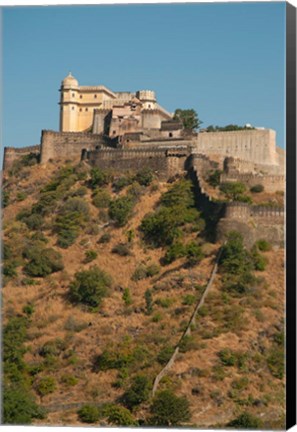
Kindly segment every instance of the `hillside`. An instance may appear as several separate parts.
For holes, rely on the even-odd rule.
[[[22,167],[5,180],[3,197],[4,275],[3,302],[4,333],[11,342],[4,342],[5,378],[6,388],[13,392],[15,383],[20,382],[24,398],[31,394],[38,405],[44,408],[43,414],[24,416],[24,421],[45,425],[84,425],[87,420],[94,425],[170,425],[179,424],[203,428],[208,427],[235,427],[283,428],[285,420],[283,354],[284,282],[284,251],[264,244],[250,252],[245,251],[238,238],[231,239],[212,286],[191,330],[191,335],[183,339],[177,359],[162,381],[154,400],[151,394],[153,381],[165,365],[179,341],[208,282],[221,245],[208,243],[205,239],[203,215],[197,211],[190,182],[180,177],[164,184],[147,172],[124,176],[92,170],[86,165],[70,166],[47,164]],[[163,390],[176,397],[173,401],[189,414],[175,421],[162,418],[156,401]],[[231,250],[238,250],[236,266],[242,277],[230,268],[235,265]],[[90,405],[89,416],[77,413],[84,405]],[[12,423],[9,395],[6,408]]]

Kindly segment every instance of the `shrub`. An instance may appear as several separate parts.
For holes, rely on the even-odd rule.
[[[258,418],[251,414],[247,413],[243,413],[226,425],[226,426],[234,428],[243,429],[257,429],[261,428],[262,424],[262,421]]]
[[[44,413],[42,409],[38,406],[34,400],[33,396],[22,386],[18,385],[4,385],[3,392],[3,415],[2,420],[4,425],[22,425],[31,424],[33,419],[39,419],[44,418]]]
[[[196,296],[190,294],[186,294],[188,295],[183,296],[182,304],[185,305],[191,305],[195,304],[196,300]]]
[[[110,233],[106,233],[102,235],[98,241],[98,243],[108,243],[111,239],[111,235]]]
[[[187,335],[185,336],[184,336],[180,342],[179,347],[179,351],[182,353],[189,352],[187,351],[193,350],[197,348],[197,344],[194,340],[193,336]]]
[[[81,303],[92,307],[96,307],[100,305],[103,298],[107,296],[109,289],[111,285],[111,277],[101,270],[97,266],[93,266],[88,270],[75,273],[75,279],[70,285],[70,296],[71,300],[75,303]]]
[[[23,192],[18,192],[16,196],[16,201],[22,201],[26,199],[27,198],[27,194]]]
[[[10,202],[10,195],[9,191],[3,191],[2,194],[2,208],[4,208],[8,206]]]
[[[91,178],[89,182],[91,188],[94,189],[99,186],[99,187],[102,186],[107,185],[110,181],[111,179],[109,175],[105,172],[98,168],[93,168],[91,171],[90,176],[91,174]]]
[[[89,263],[96,259],[98,255],[96,251],[92,250],[88,250],[85,252],[85,256],[84,263]]]
[[[235,231],[233,231],[228,234],[228,239],[226,243],[222,248],[222,250],[219,262],[221,268],[225,273],[239,275],[247,271],[250,271],[253,267],[251,259],[248,253],[244,247],[242,235]]]
[[[49,394],[54,392],[56,388],[56,383],[55,378],[48,376],[45,377],[41,377],[36,386],[36,390],[39,395],[41,396],[45,396]]]
[[[267,258],[262,255],[255,249],[254,249],[251,256],[252,256],[252,258],[255,270],[262,271],[264,271],[266,267],[267,263]]]
[[[106,408],[105,409],[105,415],[107,418],[108,422],[114,425],[121,426],[135,426],[138,424],[137,423],[133,417],[129,410],[123,407],[112,404],[111,404]]]
[[[186,254],[186,247],[180,242],[174,242],[173,244],[169,246],[163,259],[163,263],[165,264],[169,264],[176,260],[177,259],[185,256]]]
[[[278,347],[274,346],[270,351],[267,358],[267,364],[270,371],[273,376],[279,379],[282,379],[284,375],[285,370],[284,355],[284,351],[283,347]]]
[[[189,404],[188,400],[184,397],[179,397],[175,395],[170,390],[165,390],[158,393],[154,399],[152,404],[150,408],[151,413],[153,416],[151,419],[152,424],[158,426],[177,426],[181,424],[190,420],[191,414],[190,416]]]
[[[246,188],[244,184],[240,182],[225,182],[220,185],[220,189],[227,197],[229,199],[233,201],[237,201],[242,200],[243,195],[246,190]]]
[[[84,186],[82,186],[76,189],[76,190],[72,192],[71,196],[74,197],[84,197],[87,193],[88,189]]]
[[[54,230],[58,235],[58,245],[63,248],[66,248],[73,244],[78,235],[81,228],[85,226],[89,219],[89,207],[87,203],[81,198],[69,198],[63,205],[60,209],[54,225]]]
[[[270,251],[272,248],[271,244],[267,241],[263,239],[261,239],[256,242],[256,246],[259,250],[263,252]]]
[[[157,361],[162,365],[166,365],[174,352],[174,348],[170,346],[166,346],[161,349],[157,356]]]
[[[192,267],[196,265],[202,260],[204,256],[202,252],[201,248],[198,244],[194,242],[190,242],[186,247],[187,265],[188,266]]]
[[[12,278],[17,276],[17,264],[18,264],[16,260],[8,260],[10,261],[5,261],[3,267],[3,275],[9,278]]]
[[[220,183],[220,176],[222,173],[223,172],[219,170],[215,170],[210,173],[208,178],[207,181],[212,187],[217,187]]]
[[[153,302],[152,291],[149,289],[148,288],[145,292],[145,298],[146,308],[146,312],[149,316],[152,313],[153,309]]]
[[[35,310],[35,308],[34,304],[30,303],[29,303],[23,307],[23,311],[28,317],[32,316]]]
[[[39,254],[33,255],[29,263],[25,264],[24,270],[27,275],[34,277],[44,277],[52,273],[56,272],[61,271],[64,267],[62,260],[62,255],[57,251],[51,248],[41,249]]]
[[[133,380],[132,384],[128,390],[124,394],[122,397],[122,400],[125,406],[131,410],[136,406],[140,405],[143,402],[147,401],[149,397],[151,388],[151,384],[149,380],[146,376],[141,375],[137,375]]]
[[[137,202],[142,194],[143,194],[144,190],[144,186],[142,186],[137,182],[133,182],[127,189],[127,194],[133,201]]]
[[[104,190],[99,190],[101,189],[95,191],[93,195],[92,200],[93,205],[100,209],[103,208],[108,208],[109,205],[111,201],[111,198],[108,192]]]
[[[160,269],[160,267],[156,264],[152,264],[147,266],[141,265],[139,265],[135,270],[131,278],[133,281],[137,281],[150,277],[154,276],[159,273]]]
[[[78,382],[78,380],[75,376],[71,375],[63,375],[61,378],[61,383],[69,387],[75,386]]]
[[[98,408],[92,405],[88,405],[88,404],[80,408],[77,413],[80,421],[84,422],[85,423],[94,423],[98,421],[99,419],[99,412]]]
[[[254,193],[259,193],[264,191],[264,186],[262,184],[259,184],[252,186],[250,189],[251,192]]]
[[[133,207],[134,205],[132,200],[128,197],[120,197],[110,202],[109,209],[109,215],[111,219],[115,222],[117,226],[121,227],[125,225],[128,221],[132,214]]]
[[[112,252],[113,253],[115,253],[121,256],[127,256],[131,255],[131,253],[130,248],[128,244],[120,243],[119,243],[113,247]]]
[[[119,192],[120,191],[124,188],[132,183],[132,177],[122,176],[118,178],[113,182],[113,189],[115,192]]]
[[[151,170],[147,168],[144,168],[135,175],[134,180],[137,181],[140,185],[145,186],[149,186],[151,183],[153,179],[153,174]]]
[[[125,288],[123,294],[123,296],[122,297],[124,302],[126,306],[128,306],[132,304],[132,299],[131,294],[129,288]]]
[[[38,214],[33,214],[35,213],[31,214],[27,217],[23,219],[23,222],[27,225],[30,230],[39,230],[43,228],[44,224],[44,220],[42,216]]]

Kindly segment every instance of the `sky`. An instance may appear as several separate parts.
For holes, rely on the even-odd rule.
[[[277,145],[285,147],[285,2],[273,3],[224,3],[128,5],[9,7],[2,8],[3,108],[3,146],[21,147],[40,143],[41,129],[59,130],[59,88],[64,77],[71,71],[81,85],[104,85],[114,91],[134,91],[142,89],[155,90],[159,103],[172,113],[177,108],[194,108],[203,122],[202,126],[250,123],[254,126],[274,129],[277,133]]]

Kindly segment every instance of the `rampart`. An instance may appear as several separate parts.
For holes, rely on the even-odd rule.
[[[64,160],[79,161],[83,150],[91,150],[105,143],[101,135],[97,134],[81,132],[58,132],[43,130],[41,138],[41,152],[40,163],[44,164],[51,160]]]
[[[278,165],[279,158],[276,150],[275,139],[275,131],[268,129],[257,130],[228,131],[220,132],[202,132],[198,134],[197,143],[197,151],[208,156],[215,155],[222,157],[233,156],[244,160],[266,165]]]
[[[83,159],[87,160],[92,165],[104,169],[111,169],[118,172],[137,171],[147,167],[156,173],[160,179],[167,179],[170,177],[179,173],[182,174],[185,170],[186,161],[190,154],[190,149],[186,146],[179,146],[177,147],[171,146],[160,148],[153,147],[122,149],[100,149],[83,152]]]
[[[3,166],[3,170],[5,171],[10,170],[14,162],[18,160],[24,156],[31,154],[36,154],[38,157],[40,154],[40,145],[35,145],[33,146],[24,147],[20,148],[10,147],[5,147],[4,149]]]
[[[285,219],[285,213],[283,208],[276,207],[254,206],[243,203],[236,203],[234,202],[225,204],[225,213],[223,218],[219,221],[217,229],[217,239],[223,241],[230,231],[239,231],[243,236],[246,246],[251,247],[258,239],[264,239],[270,242],[271,244],[283,247],[285,239],[284,225]]]
[[[281,175],[271,175],[249,174],[229,174],[223,173],[220,177],[220,183],[229,182],[243,182],[246,186],[250,188],[254,186],[259,184],[263,186],[265,191],[272,193],[279,191],[284,191],[285,187],[285,176]]]

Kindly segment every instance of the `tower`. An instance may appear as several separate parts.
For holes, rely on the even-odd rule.
[[[71,74],[71,72],[69,72],[68,76],[62,81],[60,91],[61,92],[60,99],[60,132],[69,132],[78,130],[78,101],[79,97],[78,90],[78,82]]]

